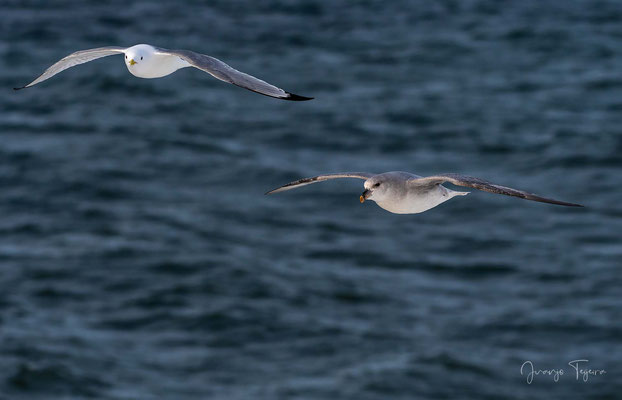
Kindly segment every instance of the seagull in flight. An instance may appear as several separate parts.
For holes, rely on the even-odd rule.
[[[375,201],[378,206],[392,213],[399,214],[412,214],[419,213],[429,210],[454,197],[467,195],[469,192],[454,191],[442,185],[445,181],[457,186],[467,187],[497,194],[517,197],[528,200],[570,207],[584,207],[581,205],[547,198],[523,191],[491,183],[483,179],[452,173],[423,177],[406,172],[393,172],[374,174],[362,172],[352,172],[329,174],[301,179],[287,184],[266,193],[266,195],[286,191],[302,186],[333,179],[344,178],[354,178],[364,180],[364,191],[360,197],[361,204],[366,200]]]
[[[125,63],[130,73],[136,77],[149,79],[164,77],[182,68],[193,67],[208,73],[218,79],[266,96],[284,100],[297,101],[311,100],[313,97],[306,97],[287,92],[271,84],[235,69],[215,58],[188,50],[170,50],[156,47],[146,44],[139,44],[128,48],[112,46],[79,51],[73,53],[60,60],[51,66],[42,74],[32,82],[22,87],[13,89],[18,90],[34,86],[71,67],[104,57],[123,54],[125,59]]]

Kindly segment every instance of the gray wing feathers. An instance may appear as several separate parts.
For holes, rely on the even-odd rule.
[[[440,184],[448,182],[458,186],[469,187],[487,192],[522,198],[528,200],[546,203],[567,206],[584,207],[578,204],[560,201],[543,197],[527,192],[503,186],[497,185],[482,179],[453,173],[449,173],[411,180],[411,184]]]
[[[79,51],[73,53],[60,60],[51,66],[40,76],[30,83],[20,88],[15,88],[16,90],[26,88],[37,84],[48,79],[62,71],[71,67],[91,61],[100,58],[112,55],[123,53],[126,48],[110,46],[108,47],[104,47]]]
[[[157,49],[161,52],[178,56],[186,61],[194,67],[206,72],[218,79],[261,94],[272,97],[288,100],[310,100],[311,98],[296,95],[285,91],[260,79],[239,71],[231,67],[227,64],[213,57],[198,53],[186,50],[177,50]]]
[[[294,181],[265,193],[267,195],[289,190],[302,186],[324,181],[332,179],[345,178],[355,178],[365,180],[370,178],[375,175],[373,174],[362,172],[348,172],[344,173],[340,173],[321,175],[309,178],[299,179],[301,180]]]

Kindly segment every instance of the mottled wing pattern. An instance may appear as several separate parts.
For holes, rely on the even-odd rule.
[[[112,55],[123,53],[126,48],[110,46],[108,47],[104,47],[79,51],[73,53],[63,58],[51,66],[42,74],[32,82],[22,87],[13,89],[17,90],[30,87],[48,79],[57,74],[71,67],[91,61],[100,58]]]
[[[289,190],[302,186],[324,181],[332,179],[345,178],[354,178],[366,180],[375,175],[373,174],[362,172],[347,172],[345,173],[340,173],[321,175],[313,177],[301,179],[287,184],[275,189],[265,193],[267,195]]]
[[[213,57],[198,53],[186,50],[171,50],[158,48],[158,52],[175,55],[186,61],[194,67],[206,72],[218,79],[263,95],[286,100],[299,101],[311,100],[313,98],[301,96],[287,92],[277,87],[257,78],[237,70],[231,67],[227,64]]]
[[[565,206],[584,207],[578,204],[560,201],[543,197],[527,192],[503,186],[497,185],[482,179],[453,173],[432,176],[410,180],[409,184],[423,185],[428,184],[440,184],[447,182],[459,186],[468,187],[492,193],[500,194],[540,202]]]

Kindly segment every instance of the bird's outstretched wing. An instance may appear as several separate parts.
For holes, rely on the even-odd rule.
[[[63,58],[51,66],[42,74],[32,82],[22,87],[13,89],[18,90],[25,88],[30,87],[48,79],[62,71],[71,67],[91,61],[99,58],[122,53],[126,50],[126,48],[113,46],[104,47],[79,51],[73,53]]]
[[[446,182],[459,186],[468,187],[488,192],[510,196],[518,197],[523,199],[552,204],[566,206],[579,207],[583,207],[582,205],[573,203],[565,202],[543,197],[523,191],[507,187],[494,184],[482,179],[453,173],[444,174],[408,180],[408,184],[413,185],[434,185]]]
[[[277,87],[257,78],[237,70],[231,67],[227,64],[213,57],[198,53],[186,50],[171,50],[158,48],[158,53],[163,54],[175,55],[186,61],[192,66],[210,74],[218,79],[238,86],[260,94],[284,100],[299,101],[310,100],[314,98],[301,96],[287,92]]]
[[[267,195],[289,190],[302,186],[324,181],[332,179],[345,178],[355,178],[365,180],[371,178],[374,174],[362,172],[346,172],[344,173],[340,173],[321,175],[309,178],[299,179],[301,180],[294,181],[265,193]]]

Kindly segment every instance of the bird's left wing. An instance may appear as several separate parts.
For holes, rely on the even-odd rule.
[[[79,51],[73,53],[63,58],[51,66],[42,74],[32,82],[22,87],[13,89],[18,90],[25,88],[30,87],[48,79],[57,74],[71,67],[91,61],[99,58],[122,53],[126,50],[126,48],[113,46],[107,46],[109,47],[104,47]]]
[[[297,187],[303,186],[332,179],[345,178],[356,178],[364,180],[371,178],[374,174],[367,173],[363,172],[346,172],[344,173],[340,173],[321,175],[309,178],[299,179],[301,180],[294,181],[265,193],[266,195],[271,194],[278,193],[284,191],[293,189]]]
[[[178,56],[194,67],[210,74],[218,79],[260,94],[284,100],[299,101],[310,100],[314,98],[301,96],[287,92],[277,87],[257,78],[237,70],[231,67],[227,64],[213,57],[198,53],[186,50],[172,50],[157,48],[158,53]]]
[[[543,197],[527,192],[507,187],[494,184],[482,179],[453,173],[449,173],[432,176],[408,180],[409,185],[431,185],[440,184],[447,182],[459,186],[468,187],[493,193],[522,198],[523,199],[546,203],[565,206],[580,207],[584,207],[578,204],[560,201],[553,199]]]

